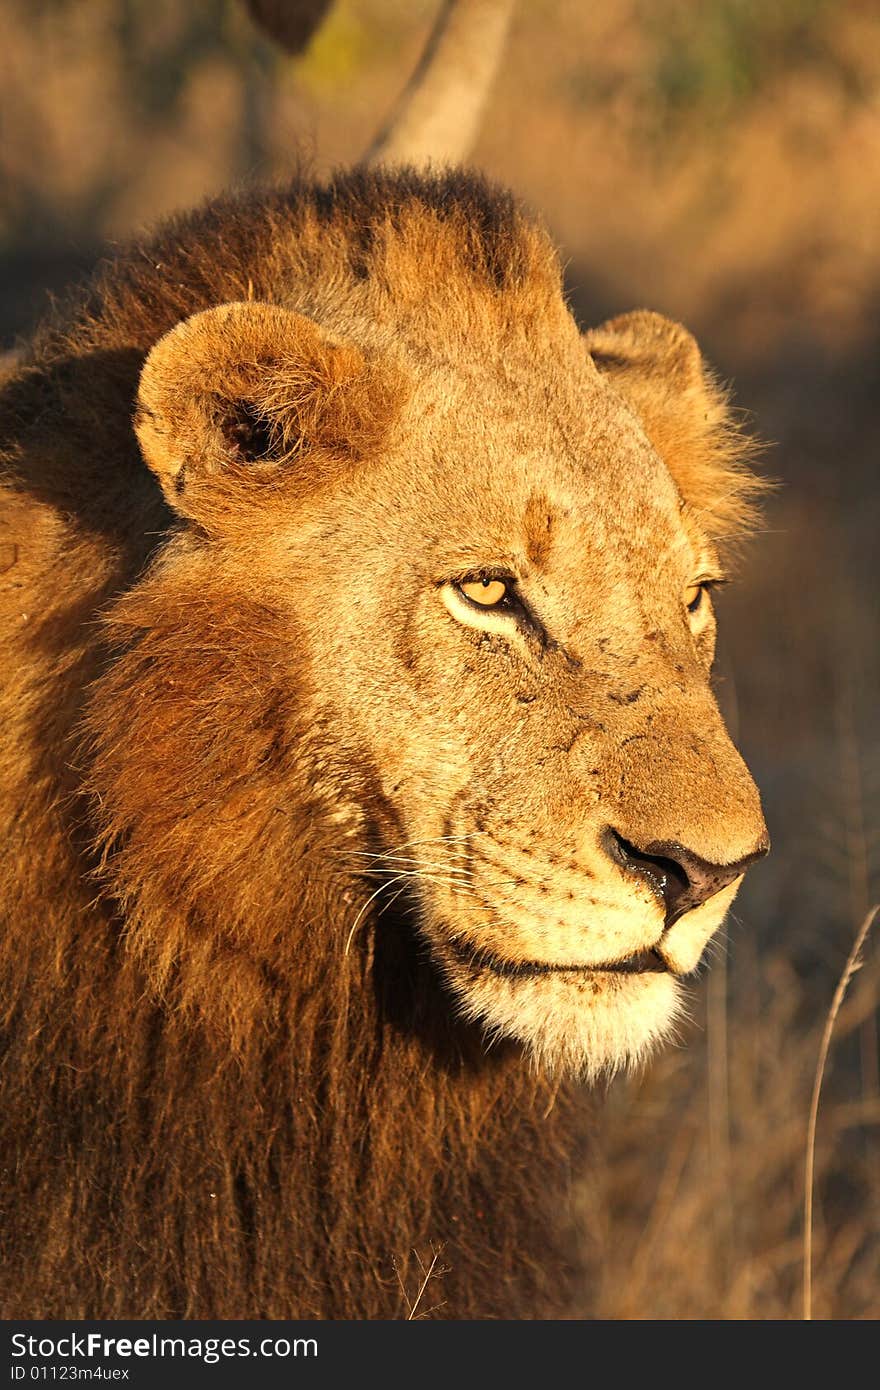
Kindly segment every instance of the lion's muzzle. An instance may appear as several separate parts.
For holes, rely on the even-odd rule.
[[[749,865],[769,852],[769,840],[765,833],[756,848],[732,862],[722,864],[712,863],[677,842],[653,841],[640,849],[613,829],[609,829],[603,838],[604,846],[613,859],[629,873],[640,876],[662,900],[665,908],[665,929],[669,928],[683,915],[706,902],[743,875]]]

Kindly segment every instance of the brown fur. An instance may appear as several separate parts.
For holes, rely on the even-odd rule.
[[[644,311],[615,319],[585,334],[585,342],[599,370],[605,372],[638,414],[651,441],[664,458],[689,506],[699,515],[701,524],[713,537],[730,542],[743,534],[757,518],[757,505],[767,484],[750,469],[754,449],[729,412],[727,397],[705,365],[695,341],[685,329],[659,316]]]
[[[590,457],[662,470],[627,405],[603,386],[567,315],[552,247],[504,195],[460,174],[423,179],[404,170],[208,205],[111,262],[84,296],[43,329],[0,397],[4,466],[0,585],[7,678],[2,698],[3,970],[3,1313],[8,1317],[395,1317],[405,1312],[393,1262],[411,1289],[415,1256],[443,1246],[447,1273],[427,1303],[442,1316],[538,1317],[565,1310],[577,1269],[566,1202],[584,1131],[583,1092],[525,1061],[514,1032],[486,1051],[482,1026],[462,1018],[462,982],[437,936],[437,904],[422,883],[387,912],[370,911],[364,855],[412,840],[427,768],[440,768],[449,807],[466,795],[454,735],[475,703],[466,690],[487,643],[442,615],[425,557],[472,507],[490,529],[504,524],[508,460],[538,448],[559,453],[548,487]],[[620,731],[602,756],[615,812],[736,857],[761,830],[754,794],[704,692],[708,637],[693,653],[676,615],[664,644],[635,634],[588,657],[590,622],[559,613],[566,641],[520,661],[516,700],[500,682],[514,647],[498,638],[476,700],[501,708],[505,728],[531,708],[536,743],[522,753],[530,787],[492,821],[497,852],[552,816],[561,875],[582,845],[573,762],[587,675],[602,682],[602,722]],[[711,428],[684,423],[700,384],[687,347],[683,399],[667,381],[661,354],[636,387],[628,365],[621,386],[711,537],[745,514],[750,481]],[[569,563],[565,514],[528,480],[530,564]],[[534,802],[538,758],[551,758],[543,710],[552,710],[557,801]],[[640,760],[645,718],[655,723],[660,771]],[[656,695],[629,699],[649,650]],[[650,564],[651,526],[627,563]],[[693,792],[686,825],[669,818]],[[486,728],[487,768],[499,740]]]

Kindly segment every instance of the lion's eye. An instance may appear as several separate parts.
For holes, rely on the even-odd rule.
[[[687,586],[684,592],[684,603],[690,613],[696,613],[701,606],[706,592],[706,585],[702,583]]]
[[[489,608],[495,608],[504,600],[508,592],[508,587],[505,583],[497,579],[484,578],[460,582],[457,586],[462,594],[470,601],[482,607]]]

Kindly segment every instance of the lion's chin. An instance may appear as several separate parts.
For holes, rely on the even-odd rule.
[[[539,977],[505,978],[491,972],[469,973],[467,979],[449,980],[464,1015],[482,1025],[490,1042],[504,1037],[522,1042],[540,1069],[551,1075],[572,1075],[589,1082],[641,1064],[657,1044],[670,1036],[683,1011],[680,983],[668,972],[625,973],[596,970],[592,972],[567,971]]]

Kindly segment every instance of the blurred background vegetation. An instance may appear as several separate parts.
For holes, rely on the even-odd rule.
[[[723,597],[719,696],[764,792],[775,853],[750,875],[726,934],[695,993],[694,1016],[681,1041],[642,1076],[610,1085],[596,1163],[580,1185],[585,1229],[597,1270],[578,1313],[615,1317],[798,1317],[803,1151],[812,1074],[825,1013],[858,923],[880,894],[880,326],[880,8],[868,0],[523,0],[474,160],[540,211],[564,251],[573,306],[585,323],[643,304],[687,322],[766,442],[765,469],[781,482],[732,591]],[[56,291],[141,227],[232,184],[280,180],[302,159],[320,173],[359,156],[413,66],[436,10],[430,0],[339,0],[304,56],[289,59],[255,31],[238,0],[0,0],[0,258],[0,348],[29,329]],[[872,948],[839,1019],[819,1128],[814,1297],[816,1316],[880,1316],[880,1089],[876,1036],[880,952]]]

